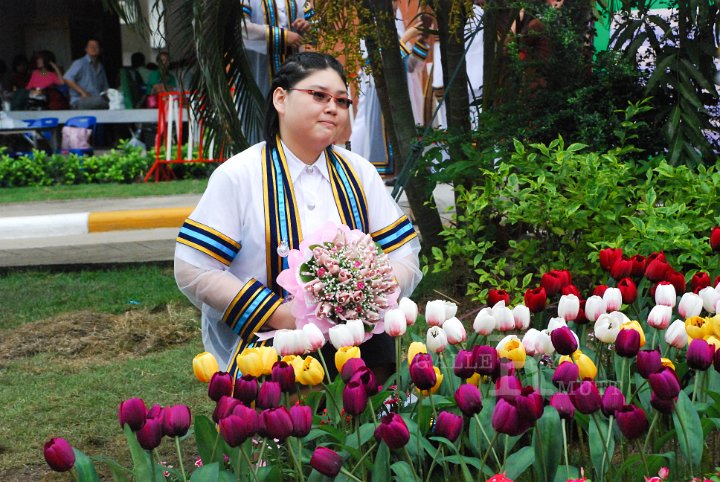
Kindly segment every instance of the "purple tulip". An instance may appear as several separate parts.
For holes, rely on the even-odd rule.
[[[345,387],[343,391],[343,405],[345,412],[353,416],[359,416],[365,409],[368,402],[368,396],[364,386],[361,382],[353,378]]]
[[[216,402],[223,396],[232,396],[233,388],[233,384],[232,375],[226,372],[218,371],[212,375],[211,379],[208,385],[208,395],[210,399]]]
[[[720,372],[720,349],[719,349],[715,351],[713,359],[713,363],[714,367],[717,372]]]
[[[650,402],[652,407],[659,412],[667,415],[671,414],[674,410],[677,399],[672,399],[666,400],[658,397],[654,391],[651,393],[651,397]]]
[[[678,396],[680,390],[680,386],[678,378],[675,372],[671,368],[667,367],[657,373],[651,374],[648,379],[653,392],[655,393],[657,397],[666,400],[671,400]]]
[[[279,383],[281,391],[286,393],[295,389],[295,371],[293,367],[286,362],[282,361],[276,361],[272,367],[272,376],[271,374],[272,381]]]
[[[455,391],[454,396],[455,400],[458,407],[465,416],[470,417],[478,413],[482,410],[482,400],[481,393],[477,386],[470,384],[463,384]]]
[[[142,428],[136,432],[136,435],[138,442],[143,449],[148,450],[153,450],[159,446],[163,437],[162,418],[148,418]]]
[[[146,417],[146,419],[162,419],[162,415],[163,407],[158,404],[154,404],[148,411]]]
[[[570,361],[561,362],[555,370],[553,376],[552,381],[555,386],[562,390],[567,390],[578,380],[579,374],[579,367],[574,363]]]
[[[44,458],[52,470],[59,472],[66,472],[73,468],[75,461],[75,454],[73,448],[69,442],[63,438],[53,438],[44,444]]]
[[[171,437],[180,437],[186,434],[191,424],[191,414],[190,409],[186,405],[178,404],[179,405],[168,406],[163,409],[162,427],[164,435]]]
[[[475,372],[486,377],[494,374],[497,369],[499,362],[497,350],[493,347],[486,345],[474,346],[472,350],[472,355],[475,365]]]
[[[631,358],[636,356],[640,347],[640,334],[633,329],[621,329],[618,334],[616,339],[615,346],[616,353],[621,356],[627,358]]]
[[[341,377],[343,380],[343,382],[347,384],[357,370],[362,367],[366,367],[365,361],[361,358],[351,358],[344,363],[341,373]]]
[[[568,356],[573,354],[578,349],[578,341],[571,329],[566,326],[561,326],[561,327],[554,329],[550,334],[551,341],[556,350],[559,354]]]
[[[381,421],[374,433],[376,440],[385,442],[388,447],[392,450],[401,448],[405,446],[409,440],[410,436],[407,426],[401,416],[395,413],[388,413]]]
[[[472,352],[467,350],[459,350],[456,356],[454,364],[454,372],[456,376],[462,379],[466,379],[472,377],[475,372],[475,363]]]
[[[120,403],[118,409],[118,417],[121,428],[126,424],[128,424],[132,431],[137,431],[144,425],[147,414],[147,409],[144,402],[141,398],[131,398]]]
[[[312,454],[310,461],[310,465],[316,470],[327,477],[334,478],[341,470],[343,463],[342,457],[336,452],[326,447],[317,447]]]
[[[533,423],[542,416],[544,408],[544,398],[531,386],[522,387],[521,393],[515,398],[514,402],[518,410],[519,415],[531,423]]]
[[[224,396],[217,401],[215,409],[212,415],[212,419],[217,423],[222,419],[230,415],[235,407],[242,402],[232,397]]]
[[[506,376],[515,376],[515,367],[513,361],[507,361],[505,362],[498,362],[492,375],[492,381],[495,382],[500,378]]]
[[[434,435],[436,436],[443,437],[453,442],[458,438],[463,426],[463,421],[462,417],[447,411],[441,411],[438,415],[434,428]]]
[[[266,409],[278,407],[280,403],[282,393],[280,385],[278,382],[265,380],[262,384],[260,388],[256,402],[257,408]]]
[[[697,338],[691,341],[688,347],[686,356],[688,364],[688,367],[696,370],[705,371],[713,364],[713,359],[715,351],[713,346],[703,339]]]
[[[590,414],[600,409],[602,400],[596,385],[594,382],[587,380],[579,383],[576,383],[571,392],[571,399],[577,410],[584,414]]]
[[[291,416],[287,409],[283,405],[282,407],[267,409],[262,412],[261,417],[263,426],[268,437],[274,438],[283,442],[287,437],[291,435],[293,430],[293,425]]]
[[[640,350],[637,354],[637,371],[643,378],[647,379],[651,374],[659,372],[663,367],[661,360],[661,353],[657,350]]]
[[[601,410],[606,417],[614,416],[616,411],[622,409],[625,404],[625,398],[621,390],[612,385],[606,388],[603,394],[601,402]]]
[[[355,381],[360,382],[363,386],[368,396],[371,396],[377,394],[379,390],[377,380],[373,371],[369,368],[365,366],[361,366],[356,369],[354,374],[350,377],[350,382]]]
[[[305,437],[312,430],[312,410],[310,406],[296,404],[291,407],[289,411],[293,426],[292,436],[300,438]]]
[[[236,379],[233,396],[246,405],[249,405],[257,399],[259,388],[257,378],[251,375],[245,375]]]
[[[257,416],[254,411],[255,416],[247,417],[233,414],[222,419],[219,423],[219,430],[221,435],[230,447],[239,447],[249,437],[255,433],[257,429]],[[250,410],[248,407],[243,407]],[[242,405],[237,406],[242,407]]]
[[[492,415],[492,425],[496,432],[513,436],[520,435],[532,426],[531,422],[520,415],[518,409],[513,403],[501,398],[498,400]]]
[[[437,380],[437,376],[433,367],[432,359],[430,355],[425,353],[417,353],[411,362],[409,370],[411,379],[418,389],[423,390],[428,390],[434,386]]]
[[[575,408],[568,394],[561,392],[559,392],[551,396],[550,405],[555,408],[559,415],[563,419],[572,419],[574,415]]]
[[[496,397],[508,401],[512,400],[522,392],[522,385],[519,379],[514,376],[502,376],[497,379],[495,386],[495,391]]]
[[[645,413],[643,409],[632,405],[626,405],[618,410],[615,414],[618,426],[625,437],[630,440],[640,437],[648,428],[648,421]]]

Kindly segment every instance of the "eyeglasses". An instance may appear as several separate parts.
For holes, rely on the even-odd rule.
[[[326,104],[330,102],[331,99],[334,99],[336,104],[339,108],[345,109],[349,109],[353,102],[351,98],[345,97],[339,97],[325,92],[309,89],[288,88],[284,90],[291,91],[297,91],[304,92],[312,96],[315,101],[322,104]]]

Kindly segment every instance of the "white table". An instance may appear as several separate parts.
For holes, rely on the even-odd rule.
[[[64,124],[69,118],[80,116],[96,116],[98,124],[116,124],[139,123],[157,123],[158,113],[158,109],[125,109],[123,110],[62,110],[20,111],[12,111],[8,112],[9,116],[15,119],[22,120],[32,120],[51,117],[58,118],[60,124]]]

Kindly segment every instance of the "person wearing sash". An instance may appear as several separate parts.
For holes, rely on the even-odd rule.
[[[295,322],[282,289],[277,283],[277,276],[286,267],[289,250],[298,248],[304,233],[312,233],[329,221],[369,233],[388,255],[403,296],[409,296],[421,278],[418,259],[420,245],[411,223],[389,194],[374,166],[364,158],[332,144],[349,121],[350,100],[343,68],[337,60],[326,54],[305,51],[290,58],[276,73],[267,102],[265,140],[230,158],[213,173],[203,196],[181,229],[177,239],[175,257],[175,278],[180,289],[202,312],[202,330],[205,349],[213,354],[223,370],[236,374],[236,357],[245,348],[256,344],[258,331],[295,328]],[[394,342],[383,333],[374,336],[360,347],[363,357],[380,377],[388,375],[394,364]],[[326,344],[324,355],[333,356],[331,344]]]

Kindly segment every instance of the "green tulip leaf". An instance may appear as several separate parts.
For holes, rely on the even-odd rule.
[[[546,406],[543,414],[537,422],[536,426],[533,432],[532,444],[534,451],[534,457],[535,461],[534,468],[537,480],[545,481],[549,482],[553,480],[557,466],[559,465],[563,448],[562,441],[562,437],[558,437],[558,433],[562,433],[560,418],[557,411],[552,406]],[[512,465],[506,464],[507,466],[512,467]],[[507,476],[512,479],[513,477]]]
[[[624,480],[623,477],[630,474],[630,478],[634,480],[637,476],[638,470],[645,471],[643,463],[646,463],[648,468],[648,476],[651,476],[657,473],[662,466],[668,465],[668,462],[672,460],[667,454],[646,454],[644,459],[638,454],[633,454],[626,458],[624,463],[620,467],[613,475],[613,480]]]
[[[571,479],[580,479],[580,472],[578,468],[573,466],[567,465],[560,465],[557,469],[554,480],[553,482],[565,482]]]
[[[372,470],[371,480],[379,482],[390,482],[390,451],[388,447],[385,443],[380,443],[377,451],[375,455],[374,464]]]
[[[126,423],[124,427],[124,432],[133,463],[133,476],[134,480],[152,480],[152,472],[154,464],[148,452],[141,447],[135,435]],[[155,469],[156,480],[162,480],[162,469],[156,466]]]
[[[455,454],[448,457],[443,457],[438,461],[447,461],[452,460],[456,464],[460,465],[464,479],[469,482],[473,482],[473,479],[467,466],[467,461],[471,461],[470,463],[480,470],[481,466],[480,463],[477,459],[460,455],[456,446],[449,440],[443,437],[438,437],[434,436],[429,439],[443,444],[448,447],[449,451]]]
[[[536,462],[536,455],[533,447],[529,446],[525,446],[508,457],[505,465],[506,469],[506,477],[510,479],[514,480],[522,474],[532,465]]]
[[[472,466],[477,470],[481,471],[489,477],[495,474],[490,467],[481,465],[481,460],[476,458],[459,455],[451,455],[445,457],[439,458],[437,462],[441,466],[446,463],[463,466],[463,475],[465,480],[473,481],[477,478],[473,478],[467,467],[468,465]]]
[[[260,467],[257,472],[257,479],[260,481],[273,481],[282,480],[282,475],[279,467],[275,465],[269,466]]]
[[[606,457],[605,450],[606,437],[608,437],[609,420],[596,416],[594,421],[589,419],[588,430],[588,439],[591,458],[598,480],[603,480],[604,476],[610,468],[611,461],[615,450],[615,443],[611,429],[609,439]]]
[[[76,471],[78,482],[99,482],[99,478],[93,463],[89,457],[81,451],[73,447],[73,449],[75,456],[75,461],[74,468]]]
[[[359,436],[361,445],[363,445],[373,438],[375,427],[375,423],[365,423],[359,427],[360,437]],[[345,446],[357,449],[358,447],[358,435],[354,431],[346,436],[344,443]]]
[[[210,464],[205,464],[201,467],[195,470],[189,480],[191,482],[233,482],[236,478],[229,472],[222,470],[218,462],[214,462]]]
[[[402,481],[417,480],[418,477],[416,476],[408,463],[404,461],[398,461],[390,466],[392,472],[394,472],[397,477],[397,479]]]
[[[94,461],[104,463],[108,468],[115,482],[131,482],[131,477],[132,471],[121,465],[116,461],[108,457],[102,456],[93,456],[92,458]]]
[[[681,391],[678,397],[675,410],[673,414],[673,423],[678,436],[677,438],[682,452],[690,465],[691,472],[699,468],[704,446],[703,431],[699,416],[695,408],[685,392]]]
[[[214,462],[223,463],[224,447],[225,443],[213,421],[206,416],[201,415],[195,417],[194,426],[195,437],[198,451],[201,458],[206,465],[210,465]]]

